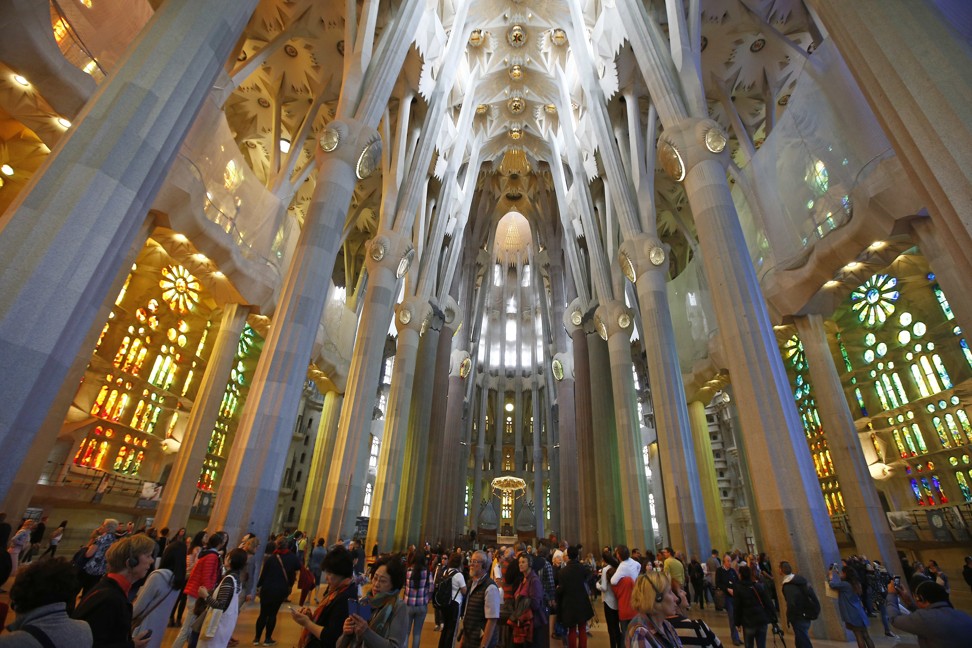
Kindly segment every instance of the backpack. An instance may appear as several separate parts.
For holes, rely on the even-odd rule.
[[[805,593],[806,597],[806,603],[803,615],[808,620],[815,620],[819,617],[821,610],[821,605],[812,587],[807,584]]]
[[[452,595],[452,578],[458,571],[454,569],[446,569],[440,578],[435,582],[432,600],[433,606],[438,609],[446,609],[457,598]]]
[[[808,584],[801,584],[800,589],[801,596],[798,599],[798,605],[795,606],[794,612],[805,620],[813,621],[819,617],[821,610],[821,605],[812,587]]]

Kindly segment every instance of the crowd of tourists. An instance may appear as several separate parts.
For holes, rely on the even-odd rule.
[[[921,648],[962,645],[972,634],[972,617],[951,607],[949,577],[933,559],[926,564],[902,562],[904,574],[892,575],[878,562],[854,555],[831,566],[819,594],[788,560],[773,566],[767,556],[713,550],[704,562],[666,547],[656,554],[621,545],[603,547],[598,558],[580,546],[557,541],[482,548],[409,547],[405,554],[380,554],[375,546],[368,561],[359,542],[329,546],[298,531],[270,537],[260,562],[261,541],[249,533],[233,546],[226,532],[187,534],[185,529],[138,529],[107,518],[69,560],[55,554],[68,522],[53,529],[42,552],[46,520],[24,522],[16,532],[0,516],[0,536],[14,581],[9,595],[16,617],[0,636],[0,646],[160,648],[167,627],[178,628],[168,646],[222,648],[241,643],[233,636],[239,611],[247,600],[259,601],[253,645],[272,646],[283,603],[294,601],[282,617],[300,629],[300,648],[419,648],[426,617],[432,611],[438,648],[548,648],[557,641],[565,648],[586,648],[593,623],[604,626],[611,648],[674,648],[680,646],[723,646],[721,639],[692,609],[704,610],[707,604],[726,613],[732,644],[765,648],[770,633],[791,639],[797,648],[812,647],[811,626],[821,618],[827,600],[860,648],[874,647],[868,630],[872,619],[880,618],[886,635],[915,634]],[[972,588],[972,557],[967,557],[961,574]]]

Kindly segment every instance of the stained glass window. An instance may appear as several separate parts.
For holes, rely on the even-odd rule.
[[[895,309],[894,303],[899,297],[901,293],[894,289],[897,284],[897,279],[887,274],[879,274],[871,277],[855,291],[851,293],[852,307],[857,314],[860,321],[869,327],[879,326],[885,322]]]
[[[972,502],[972,490],[970,490],[968,482],[964,474],[960,471],[955,473],[955,478],[963,498],[965,502]]]
[[[366,484],[365,491],[363,506],[360,515],[363,517],[370,517],[370,508],[372,500],[373,488],[370,482]]]

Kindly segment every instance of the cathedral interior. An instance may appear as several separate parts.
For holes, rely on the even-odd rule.
[[[0,508],[10,516],[70,518],[69,537],[81,539],[106,516],[154,526],[227,529],[232,537],[296,529],[334,540],[355,536],[387,550],[425,541],[495,543],[559,536],[592,547],[621,542],[648,549],[671,545],[691,556],[735,548],[792,560],[817,582],[840,555],[865,554],[900,572],[898,552],[962,564],[972,524],[972,282],[972,11],[959,0],[358,0],[1,0],[0,10],[0,394]]]

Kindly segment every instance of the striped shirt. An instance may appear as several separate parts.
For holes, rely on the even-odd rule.
[[[673,627],[681,642],[682,646],[696,646],[716,648],[721,648],[722,645],[719,639],[709,627],[701,620],[693,620],[681,615],[667,618],[667,620]]]
[[[426,606],[429,604],[433,587],[433,580],[428,569],[423,569],[419,577],[419,583],[417,588],[413,583],[412,575],[413,573],[413,568],[409,568],[406,575],[405,594],[405,604],[411,606]]]

